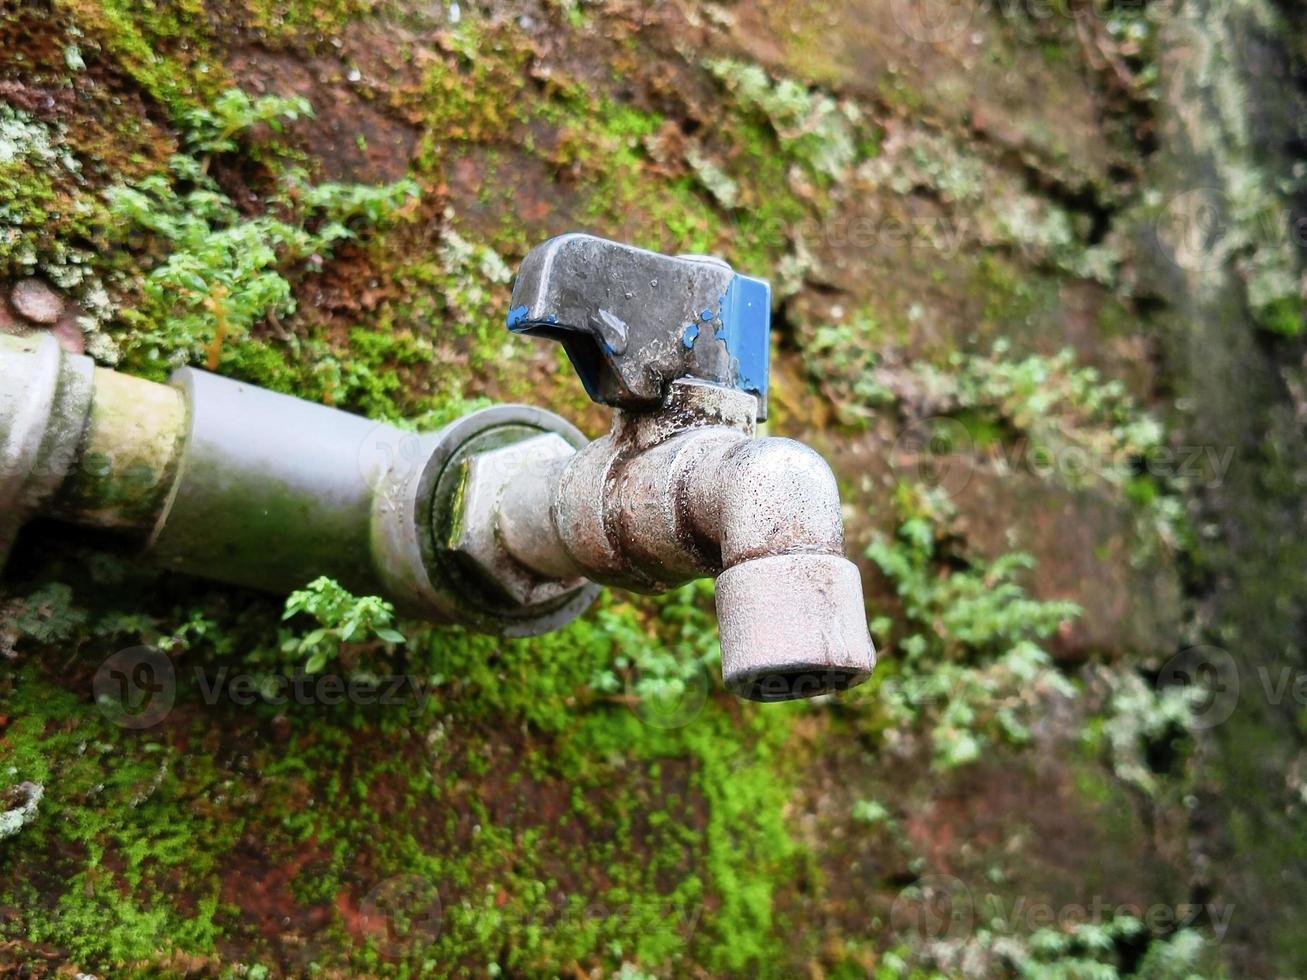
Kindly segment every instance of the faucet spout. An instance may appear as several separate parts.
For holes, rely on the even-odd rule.
[[[721,635],[724,682],[738,695],[757,701],[787,700],[847,689],[867,679],[874,664],[874,651],[867,628],[861,580],[856,566],[843,556],[844,536],[838,489],[830,468],[814,450],[786,438],[743,439],[716,452],[716,465],[706,466],[690,478],[688,500],[703,531],[718,534],[722,570],[717,579],[717,603]]]
[[[835,477],[819,455],[791,439],[755,438],[755,423],[768,417],[771,287],[712,256],[667,256],[582,234],[569,234],[547,241],[526,256],[514,287],[508,329],[561,342],[592,399],[615,408],[612,431],[569,458],[519,452],[520,471],[501,485],[493,525],[474,536],[499,550],[483,563],[503,590],[524,597],[547,582],[574,576],[637,591],[659,592],[695,578],[716,577],[724,682],[739,695],[759,701],[785,700],[842,690],[864,681],[875,664],[858,570],[843,554],[842,514]]]

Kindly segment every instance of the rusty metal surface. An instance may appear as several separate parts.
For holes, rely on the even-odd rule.
[[[755,438],[754,421],[766,418],[771,294],[767,283],[735,274],[728,264],[706,256],[666,256],[585,235],[564,235],[535,248],[525,259],[515,286],[509,329],[562,342],[592,399],[616,407],[611,432],[561,463],[556,459],[523,460],[527,468],[504,487],[494,486],[499,502],[464,502],[464,518],[480,526],[472,536],[484,552],[480,564],[510,593],[523,582],[583,573],[595,582],[656,594],[699,577],[717,576],[724,677],[731,690],[754,700],[781,700],[842,690],[867,678],[875,662],[857,568],[843,556],[844,528],[835,475],[817,453],[789,439]]]
[[[94,373],[94,395],[78,464],[73,468],[50,507],[50,514],[61,519],[103,528],[147,534],[154,529],[174,483],[186,427],[187,407],[181,392],[173,388],[98,367]]]
[[[486,520],[450,532],[464,500],[489,510],[523,458],[560,458],[586,443],[582,433],[557,415],[529,406],[501,405],[470,414],[435,433],[419,434],[196,370],[182,369],[169,387],[94,368],[90,359],[65,353],[49,338],[0,337],[0,561],[5,557],[20,526],[39,511],[71,522],[134,533],[154,559],[170,570],[281,594],[328,575],[355,593],[389,598],[403,614],[509,635],[527,635],[557,629],[589,608],[599,587],[577,577],[560,582],[520,567],[506,590],[480,561],[494,562],[492,542],[475,537]]]
[[[752,412],[731,411],[731,398],[752,396],[687,381],[676,381],[665,413],[618,413],[612,432],[559,464],[557,459],[532,461],[506,488],[496,515],[479,508],[478,519],[495,519],[504,567],[527,566],[542,574],[577,568],[595,582],[655,593],[698,577],[717,576],[724,677],[733,691],[757,700],[779,700],[840,690],[866,679],[875,664],[857,568],[843,556],[844,535],[837,485],[828,465],[814,451],[790,439],[752,438]]]
[[[753,559],[729,568],[716,580],[717,605],[721,636],[723,680],[726,687],[741,696],[756,701],[782,701],[841,691],[861,683],[871,674],[875,661],[865,617],[860,577],[856,565],[839,555],[787,554]]]
[[[531,253],[517,287],[531,301],[513,314],[519,326],[563,339],[594,397],[618,406],[610,433],[589,445],[575,426],[539,408],[505,404],[473,413],[434,433],[421,435],[193,369],[180,370],[170,388],[93,370],[89,359],[63,354],[54,341],[3,340],[0,354],[0,557],[21,522],[65,487],[56,516],[137,531],[153,528],[150,550],[167,568],[283,594],[325,574],[355,592],[389,597],[403,613],[513,636],[557,629],[589,607],[600,584],[658,593],[699,577],[716,576],[725,682],[744,698],[778,700],[840,690],[867,677],[874,663],[858,573],[847,559],[835,476],[817,453],[792,440],[754,437],[767,385],[750,385],[740,354],[767,344],[767,319],[741,313],[730,297],[741,279],[722,261],[700,257],[671,258],[584,236],[564,236]],[[683,335],[677,321],[701,306],[701,318]],[[107,460],[105,474],[86,467]]]

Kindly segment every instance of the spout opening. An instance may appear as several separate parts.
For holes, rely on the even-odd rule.
[[[777,669],[762,669],[742,672],[728,679],[725,684],[734,694],[754,702],[771,703],[817,697],[821,695],[838,693],[861,684],[869,677],[870,671],[824,665],[809,665],[798,664]]]
[[[874,668],[875,654],[867,628],[858,567],[837,555],[785,555],[749,561],[725,571],[716,582],[724,685],[739,696],[753,701],[770,702],[809,698],[848,689],[865,680]]]

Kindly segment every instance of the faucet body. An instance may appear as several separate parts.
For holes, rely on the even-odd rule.
[[[591,443],[559,416],[529,406],[501,405],[470,414],[433,433],[417,434],[192,369],[181,369],[166,386],[113,373],[60,350],[55,341],[0,338],[0,564],[23,521],[40,514],[129,534],[165,568],[283,594],[325,574],[354,591],[387,597],[405,614],[511,636],[555,630],[586,610],[603,584],[655,594],[700,577],[716,577],[725,683],[742,697],[769,702],[841,690],[865,680],[874,664],[858,569],[843,556],[843,526],[835,477],[819,455],[793,440],[755,437],[755,422],[765,418],[770,300],[765,282],[741,277],[715,258],[663,256],[576,234],[553,240],[529,254],[515,287],[510,329],[562,341],[592,397],[615,407],[612,431]]]
[[[829,467],[814,451],[790,439],[754,438],[755,396],[695,381],[674,381],[665,408],[653,413],[617,412],[612,432],[567,458],[541,461],[526,468],[505,490],[497,519],[498,536],[508,556],[545,576],[579,576],[636,591],[657,593],[706,575],[716,578],[724,679],[728,688],[752,700],[773,701],[842,690],[866,679],[874,661],[863,608],[859,570],[843,556],[844,535],[837,485]]]

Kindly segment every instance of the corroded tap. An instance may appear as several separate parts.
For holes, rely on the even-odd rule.
[[[831,470],[814,451],[790,439],[753,437],[767,410],[770,298],[767,283],[734,273],[728,264],[704,256],[669,257],[583,235],[566,235],[530,252],[515,285],[509,328],[562,342],[592,399],[615,407],[612,432],[578,451],[535,452],[519,445],[517,474],[503,482],[497,510],[477,513],[495,532],[483,534],[485,571],[520,580],[522,569],[546,581],[588,580],[643,592],[660,592],[698,577],[715,576],[725,685],[743,697],[769,702],[841,690],[865,680],[874,664],[858,569],[843,556],[844,536],[838,489]]]
[[[470,414],[435,433],[417,434],[196,370],[181,369],[167,386],[119,375],[61,350],[55,342],[0,337],[0,564],[24,521],[39,514],[126,533],[166,568],[274,592],[287,592],[328,574],[353,591],[385,596],[406,614],[512,636],[556,630],[586,610],[603,584],[657,593],[697,577],[716,576],[725,683],[740,696],[768,702],[841,690],[865,680],[874,664],[857,568],[843,556],[843,530],[835,478],[817,453],[788,439],[754,437],[767,409],[770,299],[768,286],[713,258],[665,256],[583,235],[567,235],[528,254],[515,285],[509,329],[561,341],[592,399],[615,408],[612,432],[591,443],[559,416],[527,405],[501,405]]]

